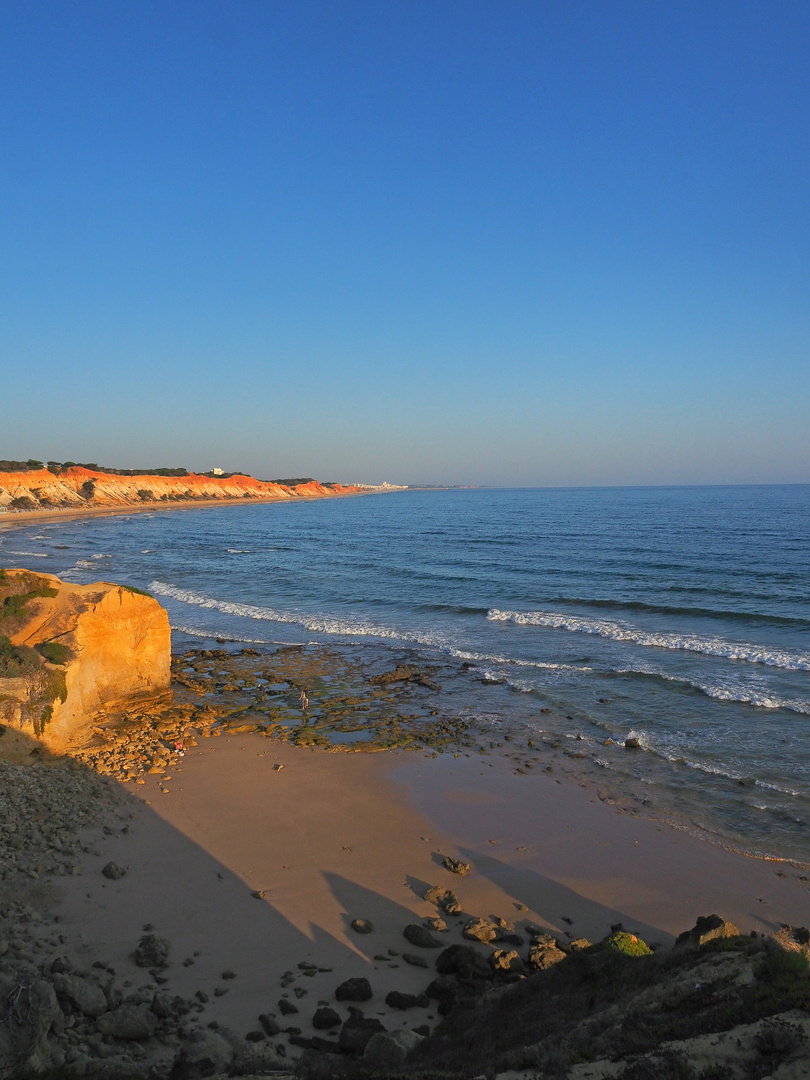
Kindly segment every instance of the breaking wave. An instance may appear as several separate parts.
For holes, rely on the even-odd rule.
[[[786,670],[810,671],[810,656],[750,643],[729,641],[719,638],[693,634],[645,631],[626,623],[544,611],[515,612],[492,609],[486,614],[489,621],[510,622],[520,626],[536,626],[594,635],[607,639],[670,650],[679,650],[776,667]]]

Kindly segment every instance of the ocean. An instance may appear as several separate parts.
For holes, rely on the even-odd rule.
[[[353,498],[182,510],[46,522],[0,532],[0,565],[41,569],[75,582],[114,581],[151,591],[169,611],[175,649],[204,647],[216,639],[262,647],[318,641],[393,664],[409,658],[436,672],[438,710],[465,719],[493,742],[534,742],[534,764],[577,779],[617,805],[667,821],[747,854],[810,862],[810,486],[409,491]],[[627,737],[639,739],[639,750],[625,749]]]

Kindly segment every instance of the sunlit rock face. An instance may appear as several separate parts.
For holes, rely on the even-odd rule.
[[[56,751],[62,748],[87,725],[99,711],[138,696],[153,695],[170,687],[170,631],[167,612],[151,597],[122,586],[100,583],[82,586],[62,582],[52,576],[20,569],[3,571],[0,580],[0,722],[34,736]]]

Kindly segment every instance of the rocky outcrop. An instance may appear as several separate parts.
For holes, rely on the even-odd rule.
[[[83,586],[64,583],[53,577],[19,569],[0,572],[0,722],[39,739],[52,749],[59,750],[100,711],[136,697],[165,691],[170,685],[170,629],[166,612],[152,597],[123,586],[100,583]]]
[[[237,499],[276,499],[318,498],[359,492],[360,487],[335,484],[326,485],[313,480],[296,484],[284,484],[259,480],[241,473],[222,478],[190,473],[184,476],[140,475],[121,475],[76,466],[52,471],[46,468],[12,472],[0,472],[0,508],[16,510],[93,507],[111,507],[183,501]]]

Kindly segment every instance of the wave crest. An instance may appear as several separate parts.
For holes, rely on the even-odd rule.
[[[810,656],[746,642],[735,642],[701,635],[667,632],[648,632],[621,622],[543,611],[516,612],[492,609],[486,614],[489,621],[510,622],[522,626],[536,626],[594,635],[605,638],[650,647],[693,652],[733,660],[739,660],[776,667],[786,670],[810,670]]]

